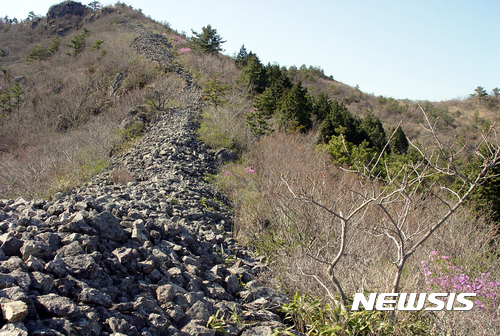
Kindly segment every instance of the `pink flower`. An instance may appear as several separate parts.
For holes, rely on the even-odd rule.
[[[229,171],[225,171],[223,174],[223,176],[229,176],[230,174],[230,172]]]
[[[184,48],[182,48],[178,51],[181,53],[188,53],[193,49],[186,47]]]
[[[252,166],[251,166],[244,168],[244,172],[245,171],[249,173],[253,173],[251,174],[255,173],[255,171]]]
[[[174,42],[175,43],[177,44],[182,43],[186,43],[187,41],[179,36],[175,35],[173,36]]]

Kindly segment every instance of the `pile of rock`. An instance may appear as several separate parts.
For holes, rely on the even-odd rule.
[[[266,266],[233,241],[230,231],[231,216],[224,197],[202,179],[205,173],[215,173],[215,153],[195,139],[195,111],[177,108],[164,113],[134,148],[113,163],[112,169],[124,168],[137,180],[126,185],[110,182],[111,172],[106,172],[94,178],[88,185],[65,195],[56,193],[53,201],[16,199],[0,201],[0,301],[5,323],[0,330],[0,335],[174,335],[188,334],[214,335],[215,331],[206,327],[209,317],[219,312],[217,317],[226,319],[237,315],[245,322],[226,325],[226,331],[233,335],[264,335],[273,328],[283,326],[277,310],[287,299],[283,294],[257,284],[252,278]]]
[[[179,67],[176,72],[185,80],[184,98],[190,100],[187,108],[174,108],[161,115],[135,147],[113,162],[109,170],[95,177],[85,186],[64,194],[58,192],[52,200],[0,200],[0,303],[3,319],[0,325],[0,335],[215,335],[213,327],[223,325],[229,335],[269,335],[275,327],[284,327],[278,309],[287,300],[284,294],[260,285],[252,278],[267,266],[245,249],[237,245],[231,235],[231,216],[227,200],[202,178],[208,173],[216,173],[216,163],[232,153],[215,153],[195,138],[197,109],[202,105],[199,87],[193,83],[188,73]],[[169,62],[172,56],[156,44],[162,36],[146,33],[136,24],[134,28],[143,36],[134,42],[137,50],[160,62]],[[127,173],[133,182],[121,184],[116,172]]]

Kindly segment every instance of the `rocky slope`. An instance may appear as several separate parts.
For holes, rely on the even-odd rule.
[[[3,315],[0,335],[214,335],[215,331],[206,327],[208,319],[214,314],[229,321],[231,316],[240,316],[239,322],[227,323],[224,330],[231,335],[268,335],[276,327],[283,326],[276,309],[287,299],[283,294],[260,285],[252,278],[266,266],[231,239],[231,216],[223,196],[203,180],[204,173],[215,173],[217,161],[224,153],[216,153],[195,139],[196,117],[202,104],[200,90],[181,67],[174,69],[187,83],[181,94],[188,107],[171,109],[160,116],[150,127],[146,135],[130,150],[112,164],[110,170],[94,178],[85,186],[65,194],[56,194],[53,201],[41,200],[0,200],[0,302]],[[150,59],[169,64],[173,57],[163,46],[169,44],[159,35],[150,33],[138,24],[126,20],[122,24],[138,34],[133,47]],[[125,184],[114,183],[110,177],[116,171],[129,172],[136,181]],[[129,118],[137,118],[133,110]]]

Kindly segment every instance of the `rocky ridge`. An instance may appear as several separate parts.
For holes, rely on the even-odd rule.
[[[86,185],[66,194],[57,193],[52,200],[0,200],[0,304],[3,315],[1,335],[215,335],[215,330],[206,327],[212,315],[229,321],[231,316],[238,317],[225,324],[225,331],[230,335],[269,335],[275,327],[284,327],[277,310],[287,299],[284,294],[260,285],[252,278],[267,266],[231,238],[231,217],[226,199],[203,179],[205,173],[216,173],[217,154],[195,138],[197,111],[202,105],[200,89],[183,69],[177,66],[175,70],[186,82],[182,95],[190,104],[185,108],[170,109],[160,116],[131,150],[113,161],[110,170],[95,177]],[[156,61],[170,64],[173,58],[164,47],[166,42],[161,35],[149,33],[137,23],[129,21],[123,23],[139,34],[133,46],[137,51]],[[128,172],[136,181],[123,184],[113,182],[112,173],[118,171]]]

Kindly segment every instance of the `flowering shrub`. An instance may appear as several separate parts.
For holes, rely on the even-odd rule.
[[[186,43],[187,41],[179,36],[178,35],[174,35],[173,38],[173,43],[176,44]]]
[[[188,53],[193,49],[186,47],[184,48],[182,48],[178,51],[181,53]]]
[[[253,173],[251,174],[255,173],[255,171],[252,166],[250,166],[245,168],[244,167],[244,171],[249,173]]]
[[[438,257],[436,251],[431,251],[429,257],[429,262],[421,261],[425,282],[428,286],[427,290],[436,290],[440,292],[453,293],[451,292],[462,293],[477,293],[475,305],[483,310],[489,306],[496,308],[499,303],[498,291],[500,286],[500,283],[490,279],[490,273],[484,273],[478,272],[467,275],[463,266],[457,265],[456,261],[451,260],[448,256],[444,256]]]

